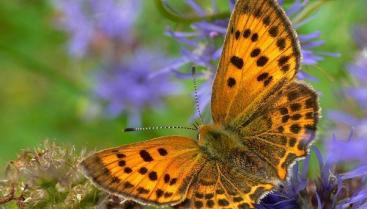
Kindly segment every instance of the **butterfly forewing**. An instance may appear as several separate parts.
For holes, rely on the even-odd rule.
[[[96,185],[111,193],[118,195],[144,203],[160,205],[171,205],[179,202],[183,199],[194,174],[196,174],[202,163],[197,143],[193,140],[185,137],[173,136],[168,137],[163,137],[140,143],[133,144],[110,149],[98,152],[85,159],[81,164],[87,176],[92,179]]]
[[[235,9],[231,17],[223,50],[213,87],[212,104],[212,114],[214,122],[222,124],[229,121],[244,112],[250,106],[255,106],[273,87],[283,80],[293,80],[300,63],[300,47],[295,33],[288,19],[283,11],[275,0],[239,0],[236,4]]]

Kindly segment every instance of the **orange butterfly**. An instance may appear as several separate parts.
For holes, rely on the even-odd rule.
[[[100,151],[88,157],[81,163],[86,175],[97,185],[108,192],[144,204],[159,206],[173,206],[177,208],[253,208],[270,191],[286,180],[289,168],[297,160],[307,155],[309,146],[315,134],[319,108],[316,93],[305,84],[295,81],[295,76],[299,67],[301,58],[299,41],[288,18],[275,0],[238,0],[230,20],[222,54],[213,87],[212,102],[212,115],[214,123],[200,126],[198,140],[180,136],[172,136],[162,137],[143,142]]]

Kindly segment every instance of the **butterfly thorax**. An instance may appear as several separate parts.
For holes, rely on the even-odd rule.
[[[229,158],[233,150],[243,147],[243,145],[238,138],[238,135],[232,132],[225,129],[221,126],[213,124],[208,125],[203,125],[199,127],[199,145],[202,151],[207,154],[209,158],[220,160],[224,160]]]

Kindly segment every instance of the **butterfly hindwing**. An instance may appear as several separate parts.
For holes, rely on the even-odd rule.
[[[269,140],[274,137],[273,133],[276,135],[280,134],[286,137],[287,143],[285,146],[287,147],[285,155],[280,160],[278,167],[278,175],[281,177],[286,177],[287,173],[287,169],[297,158],[304,157],[308,154],[308,150],[311,143],[314,138],[319,117],[319,107],[316,93],[307,85],[302,83],[293,82],[285,87],[283,91],[279,93],[279,99],[271,110],[272,126],[271,132],[265,139]]]
[[[146,204],[165,205],[170,205],[180,202],[184,197],[192,178],[199,168],[202,163],[197,144],[194,140],[184,137],[174,136],[162,137],[144,142],[114,148],[101,151],[94,154],[82,161],[81,165],[84,170],[86,175],[98,186],[109,192],[123,197],[127,199],[132,199]]]
[[[188,191],[187,196],[185,201],[174,207],[178,209],[201,209],[224,208],[237,208],[242,209],[253,208],[255,203],[263,193],[272,189],[273,185],[269,183],[263,183],[252,181],[236,170],[217,162],[209,161],[204,166],[198,175],[194,180]]]
[[[317,122],[318,122],[319,108],[316,93],[307,85],[296,81],[284,86],[271,96],[252,115],[241,121],[234,122],[234,124],[240,124],[236,128],[243,137],[242,139],[245,146],[249,147],[257,154],[259,158],[263,160],[276,170],[279,180],[285,180],[289,166],[298,158],[306,156],[308,151],[309,145],[315,134]]]
[[[276,0],[238,0],[231,17],[227,32],[222,54],[213,87],[212,102],[212,114],[214,122],[222,124],[231,120],[247,110],[247,107],[254,106],[276,85],[283,80],[289,81],[293,79],[299,66],[301,56],[299,42],[293,29],[290,22]]]

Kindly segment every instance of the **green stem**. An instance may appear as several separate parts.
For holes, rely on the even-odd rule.
[[[325,3],[330,0],[320,0],[313,2],[309,3],[309,5],[301,12],[294,18],[292,22],[295,24],[299,24],[300,23],[311,15],[316,11]]]
[[[215,14],[203,16],[181,16],[176,14],[168,8],[167,7],[164,2],[164,0],[155,0],[156,5],[161,14],[165,16],[166,18],[176,22],[188,23],[189,24],[190,23],[202,21],[211,21],[215,20],[228,18],[230,16],[230,12],[223,12]]]

